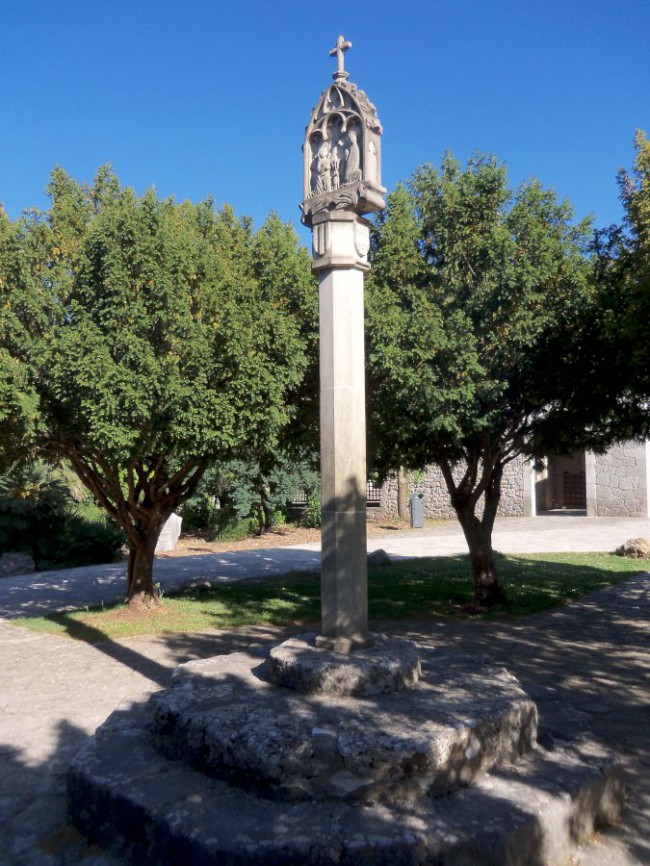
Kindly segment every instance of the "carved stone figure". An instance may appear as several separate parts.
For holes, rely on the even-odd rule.
[[[341,162],[337,154],[336,149],[333,149],[331,160],[331,190],[337,190],[340,186],[340,175],[339,171],[340,163]]]
[[[323,142],[317,154],[316,181],[315,187],[313,191],[317,195],[331,190],[331,171],[330,146],[328,142]]]
[[[345,183],[354,183],[362,180],[362,173],[360,167],[360,152],[357,140],[357,134],[354,130],[350,130],[347,135],[348,140],[347,157],[345,175]]]

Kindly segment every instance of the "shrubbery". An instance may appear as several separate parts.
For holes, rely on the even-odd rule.
[[[72,567],[113,561],[125,540],[124,533],[98,507],[88,500],[77,501],[73,494],[73,483],[64,473],[39,462],[13,467],[0,478],[0,552],[23,551],[31,553],[38,569]]]
[[[182,508],[183,530],[204,532],[209,539],[227,540],[244,537],[255,531],[262,535],[277,523],[284,523],[291,519],[290,506],[297,494],[306,494],[307,503],[300,515],[300,522],[309,527],[320,527],[320,489],[319,476],[307,461],[297,464],[289,462],[266,473],[254,460],[234,460],[225,465],[207,472],[197,493]]]

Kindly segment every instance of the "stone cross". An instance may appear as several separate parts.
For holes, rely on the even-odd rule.
[[[336,56],[337,60],[337,72],[332,76],[335,80],[342,79],[346,79],[349,77],[349,73],[344,70],[344,55],[346,51],[352,47],[352,43],[348,41],[345,41],[343,36],[339,34],[337,41],[336,46],[329,51],[330,56]]]
[[[368,645],[367,573],[364,312],[364,275],[369,269],[370,224],[362,215],[384,207],[379,177],[379,165],[381,128],[375,109],[363,92],[349,82],[344,66],[344,53],[352,46],[340,35],[330,55],[338,57],[334,83],[322,94],[307,127],[303,149],[305,199],[302,204],[303,222],[312,229],[313,251],[312,269],[319,281],[321,477],[322,496],[321,631],[315,646],[346,653]],[[343,182],[334,182],[333,162],[340,163]]]

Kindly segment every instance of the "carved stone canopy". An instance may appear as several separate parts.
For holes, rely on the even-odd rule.
[[[375,107],[364,92],[347,80],[348,74],[343,67],[344,52],[352,45],[340,36],[335,49],[329,52],[337,57],[337,71],[334,75],[334,83],[325,90],[313,111],[306,129],[303,147],[304,179],[303,222],[311,227],[314,216],[324,211],[346,210],[361,214],[379,210],[386,206],[382,196],[386,191],[381,184],[381,137],[382,129]]]

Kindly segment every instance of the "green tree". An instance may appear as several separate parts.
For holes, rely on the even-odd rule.
[[[505,466],[520,455],[538,454],[544,447],[543,429],[548,410],[571,399],[571,361],[585,349],[583,322],[593,304],[586,251],[588,224],[572,225],[572,207],[534,180],[510,192],[504,167],[493,158],[475,155],[464,169],[448,154],[439,171],[429,164],[419,169],[407,187],[396,188],[378,222],[373,242],[373,265],[367,290],[367,317],[371,444],[377,465],[384,470],[438,464],[469,547],[477,605],[488,606],[504,600],[492,551],[492,534]],[[577,436],[577,428],[563,431],[566,439]]]
[[[574,392],[570,404],[563,406],[553,405],[547,415],[544,434],[547,441],[561,433],[563,426],[572,427],[571,417],[583,421],[586,443],[595,450],[603,449],[609,442],[650,437],[650,414],[647,409],[650,398],[650,356],[647,338],[647,323],[650,312],[650,144],[642,131],[637,131],[635,138],[635,159],[632,171],[620,170],[618,176],[620,198],[624,207],[624,219],[622,225],[613,225],[595,232],[592,247],[593,276],[596,289],[596,302],[586,329],[585,343],[589,349],[576,359],[573,376]]]
[[[124,529],[128,540],[127,596],[131,604],[157,597],[152,574],[154,550],[161,527],[175,508],[192,495],[210,461],[230,459],[244,448],[273,448],[294,413],[287,396],[297,388],[308,365],[300,328],[288,311],[269,303],[253,272],[251,223],[237,219],[229,206],[218,211],[211,200],[195,205],[159,199],[152,189],[140,197],[120,184],[110,169],[102,168],[91,186],[78,184],[60,169],[55,170],[50,183],[51,207],[48,212],[26,215],[17,226],[19,266],[2,287],[1,303],[11,307],[18,326],[1,337],[6,356],[26,370],[30,387],[39,399],[35,441],[42,455],[67,459],[95,498]]]
[[[20,360],[9,352],[6,344],[24,343],[27,337],[23,331],[10,290],[20,270],[20,254],[19,233],[15,224],[9,220],[4,210],[0,205],[0,335],[4,335],[4,339],[0,339],[0,472],[6,470],[27,453],[37,411],[37,398],[30,384],[27,368]]]
[[[239,461],[240,486],[253,492],[255,497],[255,511],[260,535],[272,529],[274,522],[274,513],[283,494],[285,484],[295,474],[293,468],[296,464],[317,462],[318,412],[318,297],[317,282],[311,271],[311,262],[307,250],[300,246],[298,237],[290,224],[283,224],[277,215],[272,212],[255,236],[252,247],[252,268],[265,304],[269,304],[290,322],[297,323],[304,348],[305,374],[286,397],[297,413],[293,424],[283,426],[278,443],[261,440],[255,446],[248,449],[244,460]]]
[[[627,383],[629,403],[636,408],[633,426],[637,434],[647,437],[650,433],[650,417],[647,407],[650,396],[650,353],[648,349],[647,326],[650,314],[650,143],[643,131],[637,130],[635,137],[635,158],[632,173],[621,170],[618,177],[620,196],[625,212],[624,225],[608,237],[609,243],[602,276],[605,297],[608,303],[605,315],[618,346],[616,372]]]

